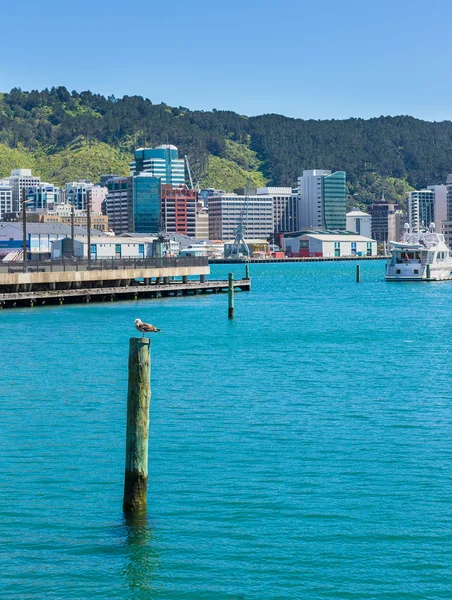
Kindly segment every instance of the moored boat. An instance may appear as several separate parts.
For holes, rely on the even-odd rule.
[[[390,242],[390,251],[391,255],[386,264],[386,281],[431,281],[452,280],[452,253],[445,242],[444,234],[435,233],[435,227],[433,222],[428,229],[420,232],[411,232],[408,225],[404,226],[406,230],[402,242]]]

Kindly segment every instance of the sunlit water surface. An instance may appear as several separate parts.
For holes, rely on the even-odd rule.
[[[0,596],[7,598],[257,599],[405,599],[452,598],[452,383],[451,378],[452,284],[386,284],[383,279],[383,262],[362,263],[362,284],[355,284],[355,263],[251,265],[252,293],[236,293],[236,320],[227,321],[227,295],[12,310],[0,311],[1,366],[0,447]],[[147,519],[127,523],[122,514],[128,340],[136,317],[153,322],[164,331],[152,338],[152,406]],[[228,266],[212,267],[212,275],[227,276]],[[236,276],[243,275],[244,267],[233,265]]]

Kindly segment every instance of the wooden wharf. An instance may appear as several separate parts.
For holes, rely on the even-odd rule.
[[[180,258],[125,261],[106,261],[102,264],[91,262],[89,267],[85,264],[71,262],[62,264],[50,263],[33,264],[28,262],[26,272],[21,271],[19,263],[7,268],[3,264],[0,268],[0,308],[29,307],[54,304],[77,303],[86,303],[96,301],[137,300],[143,298],[154,298],[228,292],[228,280],[206,280],[210,270],[205,257]],[[243,291],[251,291],[251,282],[248,277],[234,282],[234,288]]]

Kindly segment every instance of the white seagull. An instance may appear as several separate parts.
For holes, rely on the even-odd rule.
[[[134,320],[135,326],[138,331],[143,333],[143,338],[145,333],[158,332],[162,331],[151,324],[145,323],[138,318]]]

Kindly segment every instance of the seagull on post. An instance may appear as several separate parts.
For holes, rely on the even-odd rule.
[[[143,338],[145,333],[158,332],[162,331],[151,324],[145,323],[138,318],[134,321],[136,329],[140,332],[143,333]]]

